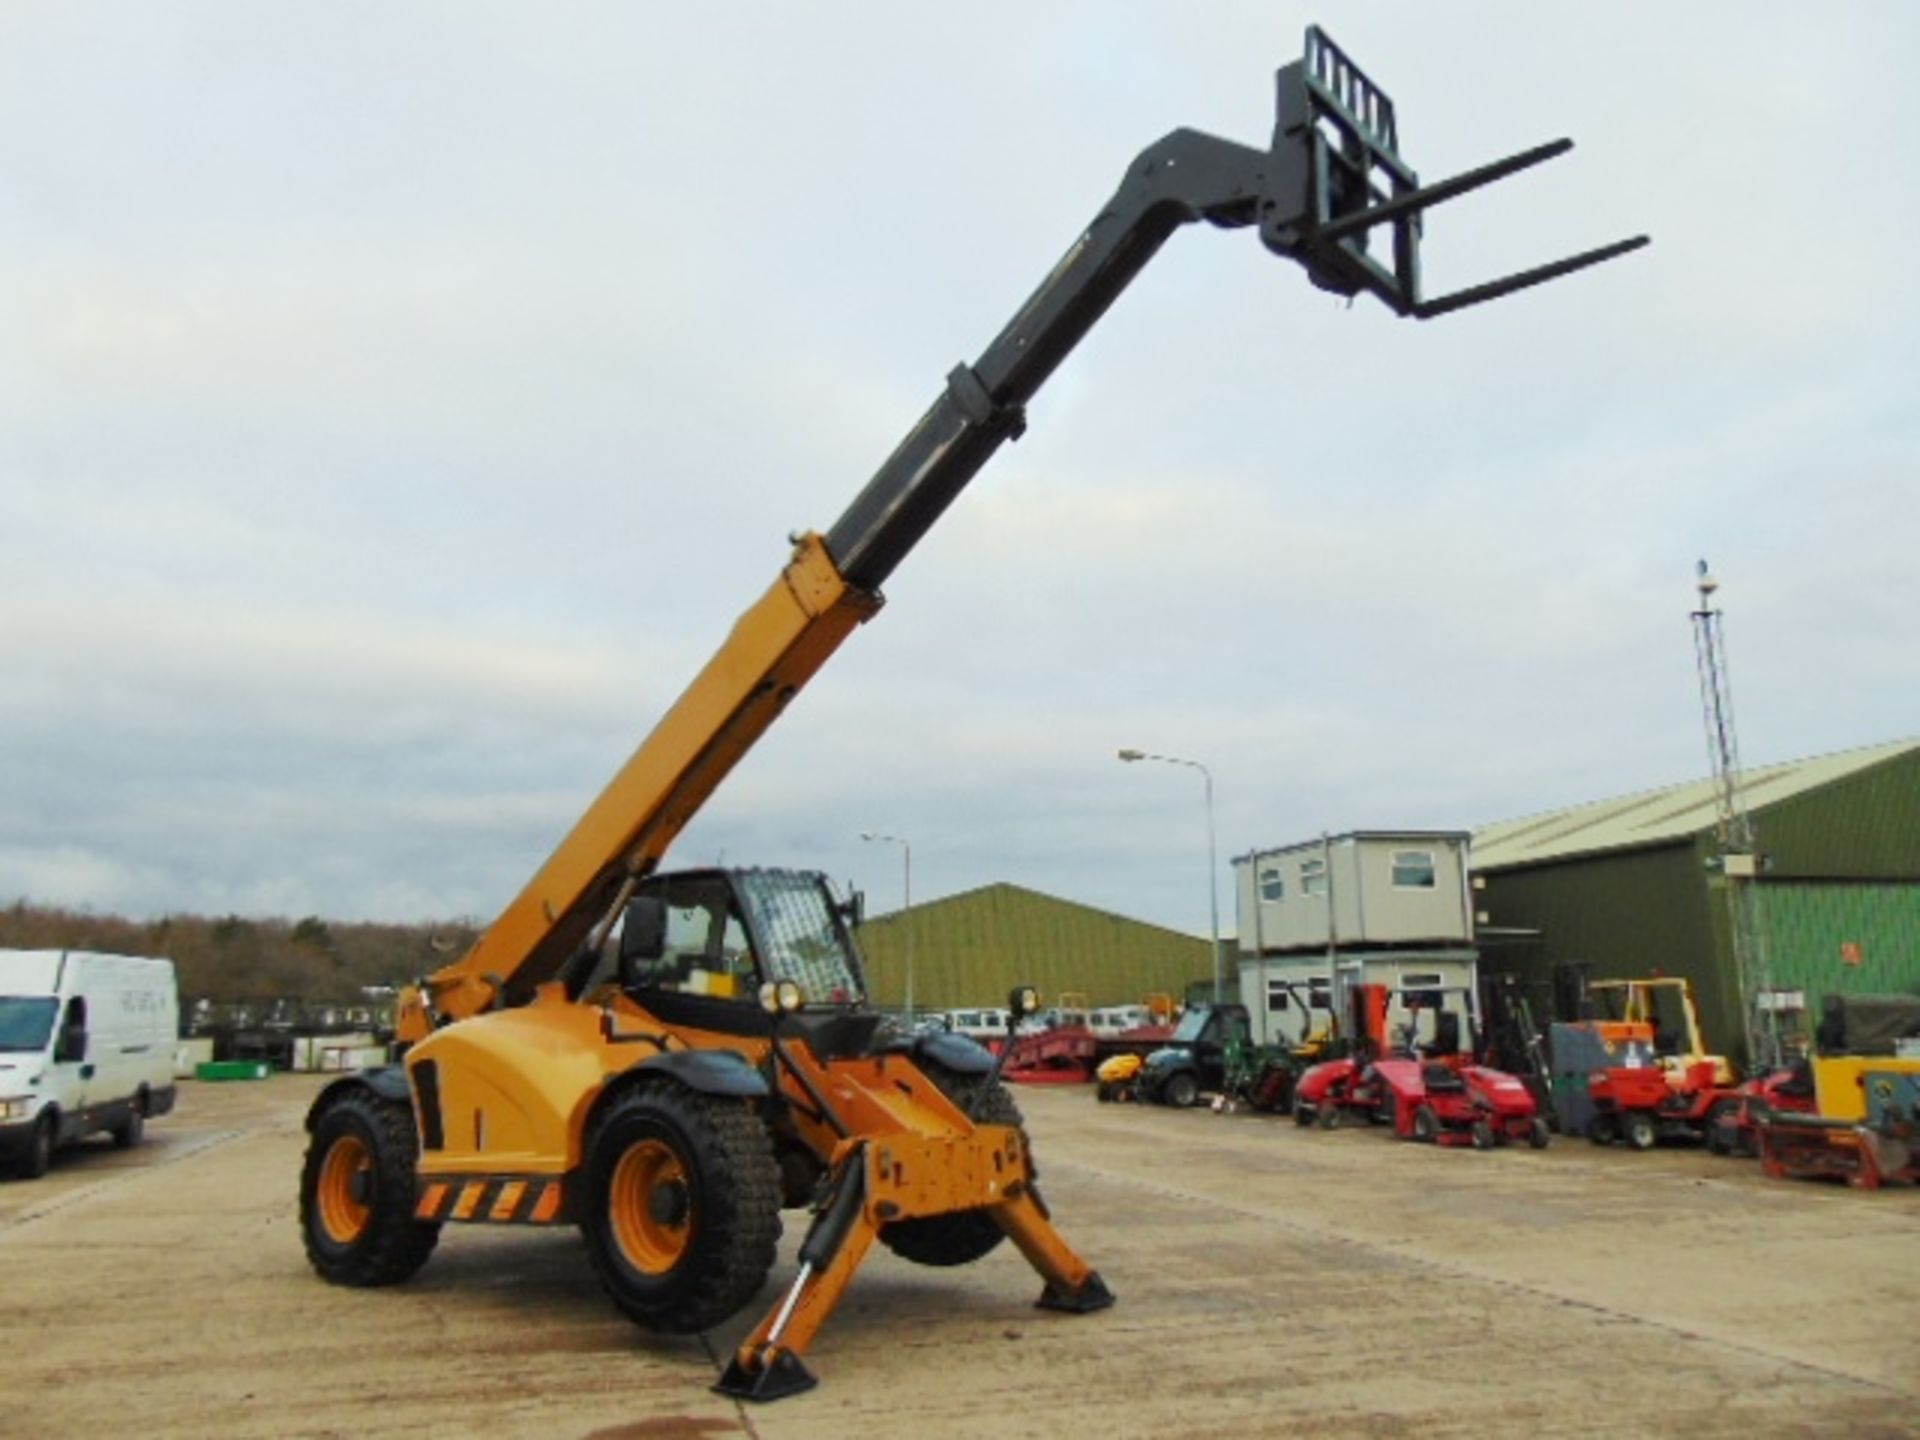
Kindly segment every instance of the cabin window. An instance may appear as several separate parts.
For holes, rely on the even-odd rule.
[[[1270,1014],[1287,1011],[1290,1007],[1289,993],[1286,982],[1278,980],[1268,980],[1267,985],[1267,1009]]]
[[[1277,867],[1269,867],[1259,871],[1259,883],[1261,899],[1268,901],[1279,901],[1284,899],[1285,889],[1283,872]]]
[[[1404,850],[1392,852],[1392,883],[1397,888],[1433,889],[1436,885],[1436,873],[1433,851]]]
[[[1301,891],[1304,896],[1316,896],[1326,894],[1328,889],[1327,868],[1325,859],[1314,858],[1302,861],[1300,869]]]

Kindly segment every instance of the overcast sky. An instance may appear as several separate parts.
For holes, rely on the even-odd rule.
[[[1753,766],[1920,733],[1915,494],[1920,10],[1793,3],[1054,3],[97,5],[63,0],[0,14],[0,895],[115,912],[487,919],[503,907],[785,561],[789,532],[828,527],[961,361],[975,358],[1114,190],[1133,154],[1179,125],[1266,145],[1274,75],[1317,18],[1397,102],[1404,157],[1431,180],[1566,133],[1573,155],[1431,216],[1422,253],[1432,292],[1644,230],[1652,249],[1550,287],[1423,326],[1321,293],[1247,231],[1180,233],[1031,406],[1027,438],[1005,449],[889,583],[885,612],[851,639],[685,833],[673,860],[815,866],[896,908],[903,856],[861,830],[908,838],[916,901],[1005,880],[1198,934],[1207,929],[1207,818],[1196,772],[1114,759],[1127,746],[1203,761],[1213,772],[1224,929],[1232,929],[1228,856],[1333,830],[1474,825],[1701,776],[1707,765],[1688,616],[1698,556],[1720,575],[1744,758]]]

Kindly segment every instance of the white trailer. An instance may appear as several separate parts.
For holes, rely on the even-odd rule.
[[[0,1160],[28,1179],[44,1175],[58,1147],[104,1131],[123,1149],[141,1141],[145,1119],[171,1111],[175,1099],[174,1065],[178,1026],[177,980],[171,960],[62,950],[24,951],[0,950]]]

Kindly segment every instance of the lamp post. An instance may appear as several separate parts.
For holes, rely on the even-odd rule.
[[[914,922],[911,912],[911,845],[906,839],[888,834],[868,831],[860,834],[862,841],[899,845],[903,853],[903,916],[906,934],[905,949],[905,1009],[907,1023],[911,1026],[914,1014]]]
[[[1118,759],[1124,762],[1156,761],[1198,770],[1203,777],[1208,833],[1208,893],[1210,918],[1213,979],[1213,1001],[1216,1006],[1223,1002],[1223,983],[1220,955],[1219,916],[1217,900],[1217,851],[1215,836],[1212,777],[1208,768],[1198,761],[1127,748],[1117,751]]]

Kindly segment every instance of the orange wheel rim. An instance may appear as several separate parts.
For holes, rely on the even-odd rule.
[[[328,1237],[336,1243],[349,1244],[359,1239],[366,1230],[371,1218],[371,1208],[365,1198],[370,1189],[373,1165],[371,1149],[358,1136],[347,1135],[337,1140],[329,1150],[323,1162],[316,1190],[320,1222]]]
[[[643,1274],[664,1274],[685,1256],[694,1235],[688,1171],[675,1151],[664,1142],[648,1138],[630,1146],[621,1156],[613,1172],[607,1201],[612,1235],[626,1261]]]

